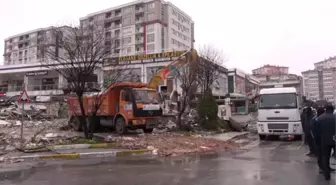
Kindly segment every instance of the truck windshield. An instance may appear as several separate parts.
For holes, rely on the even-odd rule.
[[[135,90],[134,93],[134,95],[136,103],[152,103],[156,104],[160,103],[160,98],[159,94],[155,91],[141,90]]]
[[[296,94],[292,93],[285,93],[281,94],[264,94],[260,96],[260,100],[259,109],[286,109],[297,108],[297,98]]]

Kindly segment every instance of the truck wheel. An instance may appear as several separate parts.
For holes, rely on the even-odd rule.
[[[121,117],[117,118],[117,119],[115,123],[115,130],[117,134],[123,134],[127,132],[127,129],[125,125],[125,120]]]
[[[294,140],[301,141],[302,139],[302,135],[296,135],[295,137],[294,135]]]
[[[152,133],[153,132],[153,128],[148,128],[150,129],[143,128],[144,133]]]
[[[265,140],[266,139],[266,135],[263,135],[259,134],[259,139],[261,140]]]

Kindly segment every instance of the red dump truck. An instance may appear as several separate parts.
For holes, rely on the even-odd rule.
[[[147,84],[138,82],[122,82],[111,86],[102,93],[94,93],[90,95],[84,95],[83,101],[86,118],[95,118],[90,120],[94,120],[93,129],[97,128],[98,126],[113,127],[118,134],[123,134],[129,129],[143,129],[145,133],[151,133],[157,124],[159,119],[162,115],[161,101],[158,92],[154,89],[147,88]],[[77,96],[71,95],[67,97],[68,107],[68,111],[70,118],[70,124],[79,131],[82,129],[82,124],[78,116],[82,115],[80,109]]]

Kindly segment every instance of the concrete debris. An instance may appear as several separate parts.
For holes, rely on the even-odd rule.
[[[0,125],[12,125],[12,124],[6,121],[2,120],[0,120]]]
[[[36,102],[50,102],[51,100],[51,96],[37,96],[36,98]]]
[[[16,121],[15,126],[21,126],[22,124],[22,122],[20,121]]]
[[[147,134],[144,136],[123,137],[117,136],[112,136],[112,135],[105,137],[105,141],[109,142],[114,141],[118,147],[129,149],[141,149],[146,148],[153,151],[151,152],[155,155],[166,156],[177,156],[186,154],[199,153],[215,152],[220,150],[231,149],[239,147],[238,145],[230,141],[226,141],[226,142],[204,137],[195,137],[192,135],[187,136],[187,135],[170,132],[159,134]]]
[[[0,108],[0,119],[4,120],[8,119],[11,120],[15,120],[21,119],[22,115],[23,114],[25,118],[27,118],[30,120],[42,120],[46,119],[49,120],[57,118],[67,118],[67,105],[61,102],[50,102],[48,103],[29,103],[25,104],[24,109],[24,111],[22,111],[22,104],[12,104],[2,108]]]
[[[56,119],[52,121],[44,120],[46,121],[27,121],[29,120],[23,122],[23,141],[26,148],[34,148],[48,145],[56,143],[61,143],[72,140],[81,136],[81,133],[76,133],[78,132],[60,130],[60,128],[67,125],[67,119]],[[17,120],[7,120],[8,124],[0,124],[0,153],[3,151],[12,151],[20,147],[21,140],[20,137],[20,127],[22,122]],[[1,120],[0,120],[0,121],[5,122]]]

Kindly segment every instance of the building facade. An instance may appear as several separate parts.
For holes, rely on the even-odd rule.
[[[127,71],[131,71],[143,82],[147,83],[157,70],[169,64],[176,56],[193,47],[194,41],[194,23],[188,15],[178,8],[169,2],[158,0],[139,0],[127,4],[90,14],[80,19],[80,27],[84,28],[91,25],[97,26],[104,34],[105,42],[114,41],[116,45],[111,52],[111,58],[120,58],[120,69]],[[53,27],[49,27],[30,31],[9,37],[5,40],[4,65],[0,67],[0,92],[5,93],[9,96],[18,95],[23,88],[27,88],[29,96],[48,95],[58,95],[63,93],[62,89],[67,83],[65,79],[60,75],[46,66],[42,65],[44,57],[43,45],[47,42],[51,42],[55,39],[50,32]],[[110,71],[116,67],[100,64],[94,72],[91,84],[103,84]],[[160,53],[160,54],[169,52],[172,51],[170,57],[162,57],[162,59],[127,61],[124,56],[139,56],[149,54]]]
[[[304,95],[308,98],[306,99],[310,99],[314,101],[321,100],[326,100],[335,104],[336,102],[336,68],[334,67],[329,68],[323,67],[313,70],[309,70],[302,72],[303,80],[303,87]]]
[[[260,81],[256,78],[255,77],[244,72],[238,69],[234,68],[228,70],[228,91],[229,93],[233,93],[240,94],[245,96],[247,94],[252,92],[253,91],[259,91],[259,89]]]
[[[88,15],[80,19],[81,26],[85,27],[93,25],[105,32],[106,38],[121,44],[114,48],[112,52],[112,56],[120,56],[156,53],[178,50],[176,51],[187,50],[193,47],[195,39],[194,38],[194,23],[190,16],[189,16],[171,3],[160,0],[141,0],[93,13]]]
[[[314,69],[312,70],[303,71],[302,73],[303,79],[303,87],[304,95],[308,98],[306,99],[310,99],[314,101],[321,100],[326,100],[330,102],[335,104],[336,102],[336,57],[329,57],[329,58],[319,62],[315,63],[314,64]]]
[[[314,64],[314,68],[317,70],[327,69],[332,68],[336,68],[336,56],[334,57],[329,57],[329,58],[319,62],[315,63]]]
[[[262,75],[269,76],[283,74],[288,74],[288,69],[290,68],[283,66],[278,66],[272,65],[266,64],[268,65],[265,65],[259,68],[252,70],[252,75]]]

